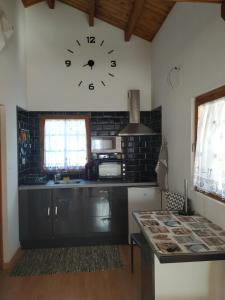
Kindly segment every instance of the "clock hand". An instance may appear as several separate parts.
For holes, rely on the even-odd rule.
[[[95,63],[91,58],[88,62],[88,64],[91,68],[91,71]]]
[[[83,67],[87,66],[87,65],[91,67],[91,71],[95,63],[91,58],[90,61],[89,59],[87,63],[83,65]]]

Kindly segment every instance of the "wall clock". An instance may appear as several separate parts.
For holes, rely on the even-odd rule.
[[[115,49],[110,48],[106,46],[105,40],[98,40],[95,36],[91,35],[87,35],[84,39],[76,40],[74,46],[68,49],[66,49],[67,57],[65,60],[65,68],[76,71],[76,75],[73,81],[78,88],[86,88],[92,91],[99,87],[105,87],[111,83],[113,78],[116,76],[117,59],[115,59]]]

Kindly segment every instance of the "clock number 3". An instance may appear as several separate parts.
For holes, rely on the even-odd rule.
[[[95,84],[91,83],[89,85],[89,90],[94,90],[94,85]]]
[[[111,62],[111,67],[116,67],[116,62],[117,61],[113,60]]]
[[[65,63],[66,67],[70,67],[71,65],[71,61],[70,60],[66,60]]]
[[[90,43],[95,43],[95,37],[93,36],[87,36],[87,42]]]

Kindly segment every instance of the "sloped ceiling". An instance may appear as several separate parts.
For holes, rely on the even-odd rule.
[[[159,30],[166,18],[176,2],[196,2],[220,4],[222,3],[221,14],[222,17],[225,21],[225,0],[23,0],[22,1],[25,7],[33,5],[40,2],[46,2],[46,8],[50,8],[54,9],[55,5],[57,5],[57,1],[59,1],[71,6],[71,9],[74,8],[81,10],[89,15],[89,25],[94,27],[94,19],[95,17],[110,24],[123,30],[124,30],[124,37],[126,41],[130,40],[132,34],[136,35],[148,41],[152,41],[154,37]]]
[[[149,0],[144,1],[140,0],[137,0],[137,9],[140,11],[134,12],[135,6],[135,0],[98,0],[94,1],[86,0],[61,0],[59,1],[71,6],[71,10],[73,7],[89,14],[90,12],[90,3],[95,2],[94,16],[99,19],[108,23],[123,30],[128,32],[127,35],[126,40],[130,40],[131,33],[149,41],[152,41],[156,33],[157,33],[165,19],[174,5],[174,2],[167,1]],[[46,10],[48,7],[47,3],[51,4],[55,1],[35,0],[22,0],[26,8],[37,3],[42,2],[46,2]],[[57,6],[57,0],[55,4]]]

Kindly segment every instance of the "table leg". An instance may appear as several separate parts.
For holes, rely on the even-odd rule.
[[[152,250],[149,246],[147,242],[142,245],[141,250],[141,296],[141,300],[155,300],[155,271],[154,258],[154,254]]]

